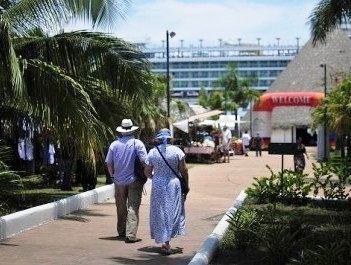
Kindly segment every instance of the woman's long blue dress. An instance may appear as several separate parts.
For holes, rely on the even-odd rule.
[[[167,165],[155,147],[149,151],[146,163],[152,166],[154,171],[152,179],[152,183],[150,203],[150,230],[151,238],[154,239],[157,244],[165,243],[178,235],[185,235],[185,210],[183,197],[181,191],[181,187],[179,179]],[[167,144],[157,146],[167,160],[170,166],[178,173],[179,162],[185,155],[181,149],[175,146]]]

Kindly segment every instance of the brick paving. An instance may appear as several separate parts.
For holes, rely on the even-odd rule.
[[[171,240],[171,247],[175,253],[169,256],[162,256],[157,245],[150,239],[149,230],[149,209],[150,181],[145,186],[145,192],[140,210],[140,224],[138,234],[144,241],[133,244],[126,244],[122,241],[116,240],[116,211],[113,199],[100,204],[91,205],[89,208],[76,212],[47,224],[29,230],[0,242],[0,264],[6,265],[13,264],[19,265],[44,264],[59,265],[82,264],[86,265],[95,264],[147,264],[188,264],[207,237],[211,233],[225,213],[233,204],[234,200],[242,190],[251,185],[254,177],[269,176],[269,172],[265,165],[269,165],[275,173],[280,171],[282,167],[282,159],[284,168],[293,168],[293,156],[269,155],[264,151],[261,157],[255,157],[254,152],[250,152],[249,157],[238,155],[231,157],[230,163],[200,164],[189,164],[190,187],[191,189],[186,202],[187,228],[187,235]],[[307,162],[306,173],[311,172],[312,164],[315,160],[316,148],[308,147],[310,158]]]

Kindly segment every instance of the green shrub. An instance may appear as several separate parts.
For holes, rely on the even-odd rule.
[[[348,180],[351,174],[351,168],[346,161],[342,162],[329,161],[325,162],[321,162],[319,166],[313,163],[313,173],[314,177],[312,181],[312,186],[315,194],[318,194],[319,190],[322,190],[323,196],[326,199],[345,199],[349,195],[345,191]]]
[[[229,216],[229,230],[233,233],[227,233],[233,237],[226,238],[225,243],[228,246],[234,246],[238,249],[245,249],[250,246],[251,247],[256,245],[259,243],[260,225],[261,221],[259,216],[254,208],[247,207],[243,207],[237,211],[235,215]]]
[[[341,240],[336,242],[327,242],[326,246],[317,245],[314,250],[307,249],[301,253],[300,259],[292,259],[287,265],[308,265],[312,264],[321,265],[341,265],[339,264],[347,265],[351,264],[350,256],[350,252],[351,246],[349,241],[345,240]]]
[[[269,166],[265,166],[269,169],[271,175],[268,177],[253,178],[256,182],[250,187],[246,189],[246,192],[251,199],[252,199],[257,203],[269,203],[273,202],[284,201],[288,203],[294,203],[299,204],[304,203],[306,196],[310,193],[312,189],[311,184],[307,180],[308,175],[300,172],[296,172],[288,169],[283,170],[283,172],[275,173],[272,170]]]

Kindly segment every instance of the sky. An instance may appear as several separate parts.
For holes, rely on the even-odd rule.
[[[310,37],[310,30],[308,19],[314,7],[318,4],[319,0],[131,0],[132,4],[126,19],[114,34],[130,42],[144,42],[151,46],[160,46],[166,38],[166,30],[175,32],[176,36],[170,40],[170,46],[178,46],[182,42],[184,46],[199,45],[201,41],[203,46],[214,46],[219,44],[219,39],[229,43],[240,43],[258,43],[258,37],[261,45],[279,44],[284,45],[295,45],[298,40],[301,45],[307,42]]]

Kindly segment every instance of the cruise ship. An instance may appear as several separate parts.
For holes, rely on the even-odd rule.
[[[281,45],[278,43],[271,45],[260,45],[260,43],[240,43],[233,44],[220,40],[218,46],[202,46],[202,42],[197,46],[192,46],[186,47],[181,44],[177,47],[169,45],[169,62],[170,84],[171,97],[184,100],[190,104],[198,104],[198,97],[200,89],[203,88],[209,93],[223,88],[217,86],[216,82],[227,70],[229,64],[236,64],[240,78],[254,77],[258,80],[252,87],[263,92],[267,90],[280,73],[285,69],[289,62],[293,60],[295,56],[300,50],[298,39],[295,45]],[[145,43],[138,43],[139,47],[153,65],[153,72],[165,75],[167,74],[167,48],[164,41],[159,47],[150,47]]]

